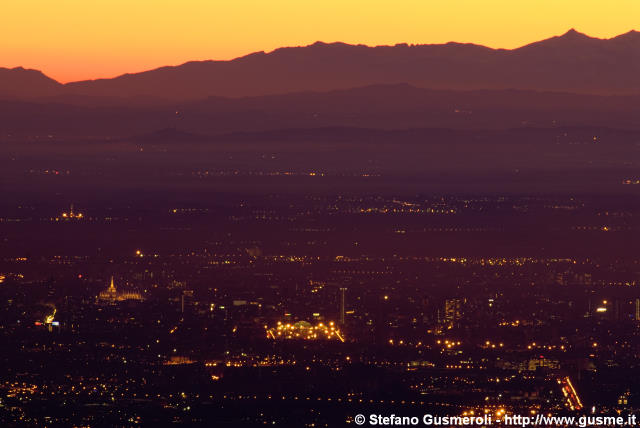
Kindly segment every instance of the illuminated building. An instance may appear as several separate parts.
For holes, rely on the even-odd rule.
[[[43,325],[47,327],[49,331],[52,331],[52,327],[55,326],[60,326],[60,322],[55,320],[55,316],[57,312],[57,309],[52,305],[47,305],[52,308],[52,312],[44,317],[44,322],[40,321],[35,321],[35,325],[38,326],[43,326]]]
[[[71,203],[69,212],[63,212],[61,215],[60,219],[65,220],[80,220],[84,218],[84,214],[80,212],[77,212],[79,213],[74,212],[74,207]]]
[[[461,308],[462,310],[462,300],[457,298],[455,299],[449,299],[445,300],[445,311],[444,316],[446,321],[450,324],[461,319],[462,315]]]
[[[186,356],[171,356],[168,360],[163,363],[165,365],[186,365],[195,363],[195,361],[190,358]]]
[[[628,388],[626,391],[619,396],[617,402],[618,406],[622,407],[623,408],[627,406],[628,406],[631,395],[630,391]]]
[[[636,298],[635,303],[635,319],[636,321],[640,321],[640,298]]]
[[[112,275],[109,287],[105,290],[101,292],[98,297],[98,301],[104,303],[113,303],[121,301],[125,301],[129,300],[140,301],[144,300],[140,294],[136,292],[118,292],[114,284],[114,280]]]
[[[47,316],[46,315],[45,322],[47,324],[52,324],[54,321],[57,310],[56,311],[55,307],[53,313]]]
[[[545,358],[541,355],[540,358],[533,358],[528,361],[527,368],[530,371],[534,371],[538,369],[538,368],[559,369],[560,367],[559,361],[554,359]]]
[[[287,339],[310,340],[336,340],[345,341],[344,336],[340,329],[336,327],[334,322],[332,321],[327,324],[320,323],[315,326],[306,321],[299,321],[295,323],[283,323],[279,321],[274,328],[266,329],[267,338],[275,340]]]

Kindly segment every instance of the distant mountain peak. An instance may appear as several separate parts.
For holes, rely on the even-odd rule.
[[[8,72],[16,74],[20,73],[45,76],[40,70],[25,68],[21,66],[17,66],[17,67],[10,68],[6,68],[0,67],[0,70],[3,70],[4,72]],[[49,79],[51,78],[46,77]]]
[[[57,95],[62,89],[62,85],[58,82],[50,78],[39,70],[29,69],[23,67],[5,68],[0,67],[0,97],[34,97],[46,95]]]
[[[305,46],[307,48],[329,48],[344,47],[365,46],[363,45],[353,45],[346,43],[338,41],[334,42],[329,42],[317,41],[312,44]]]
[[[561,36],[559,37],[583,38],[592,38],[584,33],[578,32],[575,28],[571,28],[565,33]]]
[[[640,32],[633,29],[625,33],[621,34],[617,36],[610,40],[640,40]]]
[[[573,28],[572,28],[560,36],[553,37],[547,40],[558,40],[574,42],[577,41],[585,41],[600,40],[602,39],[595,38],[588,35],[580,32]]]
[[[561,35],[552,37],[526,45],[514,50],[518,51],[543,48],[548,48],[550,47],[556,49],[570,50],[577,46],[589,45],[598,42],[607,42],[606,39],[595,38],[571,28],[568,31]],[[568,50],[567,55],[572,54]]]

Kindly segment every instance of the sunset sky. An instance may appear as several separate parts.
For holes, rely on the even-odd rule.
[[[399,0],[391,1],[305,0],[237,0],[227,1],[205,0],[27,0],[11,1],[5,0],[0,7],[0,66],[35,68],[62,82],[101,77],[111,77],[127,72],[136,72],[164,65],[175,65],[190,60],[229,59],[262,50],[268,51],[283,46],[307,45],[318,40],[369,44],[472,42],[493,47],[512,48],[563,33],[572,27],[594,37],[608,38],[629,31],[640,23],[640,0]]]

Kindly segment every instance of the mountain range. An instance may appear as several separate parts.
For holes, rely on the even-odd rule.
[[[259,52],[228,61],[196,61],[113,78],[74,82],[62,84],[35,70],[0,68],[0,98],[30,100],[104,106],[108,98],[112,104],[159,104],[216,97],[238,98],[311,91],[332,91],[373,85],[406,83],[417,87],[438,90],[496,90],[513,89],[607,95],[640,94],[640,32],[633,31],[608,39],[593,38],[572,29],[564,34],[514,49],[494,49],[473,44],[450,43],[437,45],[420,45],[370,46],[318,42],[308,46],[280,48],[268,53]]]

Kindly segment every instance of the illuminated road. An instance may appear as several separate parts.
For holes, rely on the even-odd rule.
[[[561,388],[564,396],[566,400],[566,404],[569,409],[574,410],[581,410],[583,407],[582,403],[568,375],[562,378],[558,378],[557,381]]]

